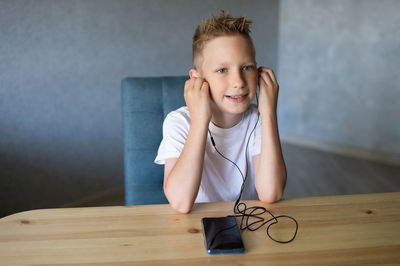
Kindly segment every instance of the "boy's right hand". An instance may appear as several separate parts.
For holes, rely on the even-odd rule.
[[[204,79],[197,77],[193,77],[185,82],[184,93],[184,97],[185,101],[190,113],[192,122],[206,123],[208,125],[209,121],[210,123],[212,113],[211,113],[209,85]]]

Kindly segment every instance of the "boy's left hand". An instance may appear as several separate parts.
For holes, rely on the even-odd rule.
[[[272,69],[264,67],[258,67],[259,79],[259,90],[260,88],[259,97],[259,105],[258,107],[261,117],[267,117],[269,116],[276,117],[277,101],[278,96],[279,86],[276,80],[276,78]]]

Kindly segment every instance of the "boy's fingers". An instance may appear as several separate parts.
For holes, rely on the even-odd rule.
[[[185,84],[184,88],[184,92],[186,95],[189,89],[190,87],[191,89],[192,83],[192,79],[190,79],[186,81]]]
[[[261,72],[260,75],[267,85],[267,86],[273,88],[271,89],[278,90],[279,88],[279,86],[276,81],[274,81],[270,74],[267,72]]]
[[[208,82],[205,82],[205,80],[202,84],[201,89],[207,91],[208,91],[209,87],[209,86]]]
[[[205,96],[208,100],[210,97],[209,85],[208,82],[203,82],[201,89],[201,91]]]
[[[203,82],[203,79],[201,78],[195,78],[193,88],[195,88],[199,90],[200,90]]]
[[[267,83],[264,78],[261,77],[259,83],[260,81],[259,87],[260,85],[260,92],[261,94],[261,89],[262,87],[266,88],[270,88],[270,86],[271,88],[270,83]],[[268,92],[268,89],[267,90]]]
[[[274,83],[275,84],[277,84],[277,81],[274,73],[272,69],[268,69],[270,70],[267,72],[269,75],[271,79]]]
[[[259,70],[260,73],[267,73],[270,77],[271,80],[275,83],[277,83],[277,81],[274,73],[272,69],[264,67],[260,67]]]
[[[263,83],[267,83],[265,84],[270,87],[274,85],[274,83],[271,78],[267,72],[261,72],[260,75],[262,77],[261,79],[265,82]]]

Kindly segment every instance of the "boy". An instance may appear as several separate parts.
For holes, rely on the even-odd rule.
[[[185,106],[168,114],[163,124],[163,137],[155,163],[164,164],[164,192],[171,206],[179,212],[188,213],[195,202],[220,201],[233,201],[238,198],[243,180],[238,168],[247,176],[241,199],[258,199],[271,203],[281,199],[286,182],[286,168],[282,154],[277,126],[276,107],[279,87],[272,70],[264,67],[256,68],[255,51],[249,32],[249,26],[252,22],[243,17],[233,18],[223,10],[219,16],[216,15],[198,25],[193,40],[193,62],[194,68],[189,71],[190,79],[186,81],[184,89]],[[257,92],[257,87],[260,87],[258,108],[251,104]],[[216,149],[211,142],[211,135],[215,141]],[[216,147],[224,156],[230,160],[224,158],[217,152]],[[248,154],[245,153],[248,140]],[[231,163],[236,162],[238,169]],[[251,133],[257,122],[255,130]]]

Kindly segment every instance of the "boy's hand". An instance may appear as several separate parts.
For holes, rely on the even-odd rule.
[[[189,110],[191,117],[192,121],[209,124],[211,117],[210,97],[209,88],[209,84],[202,78],[193,77],[185,82],[184,93],[184,98]]]
[[[272,69],[264,67],[258,67],[259,75],[259,86],[260,90],[259,95],[259,105],[258,107],[261,117],[265,117],[269,116],[276,117],[277,100],[278,96],[279,87]]]

